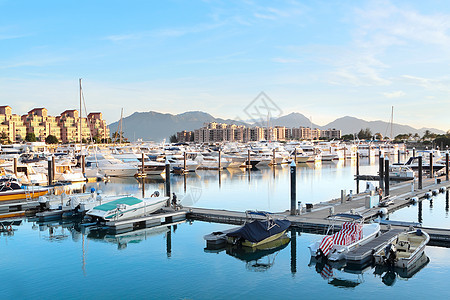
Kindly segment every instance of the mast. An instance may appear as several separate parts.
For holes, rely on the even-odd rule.
[[[80,103],[79,124],[79,132],[80,150],[80,154],[81,156],[82,144],[82,87],[81,83],[82,79],[81,77],[79,80],[79,89],[80,99]]]
[[[391,115],[391,133],[390,131],[391,140],[393,140],[393,120],[394,106],[392,106]]]
[[[120,126],[119,137],[119,142],[121,145],[122,141],[122,137],[123,125],[122,121],[123,117],[123,107],[121,110],[121,116],[119,126]]]

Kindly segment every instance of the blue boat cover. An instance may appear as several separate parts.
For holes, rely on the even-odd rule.
[[[271,236],[282,232],[291,226],[291,222],[287,220],[276,220],[270,221],[271,224],[275,222],[275,226],[273,226],[267,231],[268,225],[268,221],[264,221],[254,220],[253,222],[245,224],[245,225],[235,231],[227,233],[226,236],[233,237],[242,238],[251,242],[256,243],[261,241]]]

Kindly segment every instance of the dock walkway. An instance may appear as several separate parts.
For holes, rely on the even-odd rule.
[[[351,200],[342,203],[340,198],[315,204],[312,209],[308,210],[303,209],[300,215],[290,215],[288,211],[282,212],[275,214],[291,221],[292,227],[303,232],[312,232],[321,234],[325,234],[330,224],[328,218],[331,214],[346,213],[357,213],[363,216],[367,220],[372,220],[376,218],[380,215],[380,207],[366,208],[366,196],[369,194],[364,192],[353,196]],[[417,189],[417,182],[413,189],[413,181],[405,182],[390,186],[390,198],[394,202],[385,209],[390,213],[407,206],[411,205],[411,198],[416,197],[421,201],[426,198],[426,193],[432,191],[439,190],[441,187],[450,188],[450,182],[445,180],[445,176],[441,176],[440,181],[429,178],[423,178],[423,189]],[[245,212],[201,208],[189,207],[185,207],[188,218],[196,220],[239,225],[243,224],[247,219]],[[430,235],[430,244],[439,246],[450,247],[450,229],[422,227],[422,229],[427,231]],[[396,225],[389,228],[405,230],[410,226],[400,226]],[[386,231],[388,227],[382,226],[383,230]],[[339,229],[339,222],[338,225],[336,229]]]

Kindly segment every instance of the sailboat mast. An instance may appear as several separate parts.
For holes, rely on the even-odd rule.
[[[393,140],[393,112],[394,106],[392,106],[391,115],[391,133],[390,131],[391,140]]]
[[[123,118],[123,109],[122,107],[121,112],[120,125],[119,138],[119,142],[121,145],[122,141],[122,136],[123,126],[122,122]]]
[[[81,77],[79,80],[79,87],[80,101],[80,105],[79,122],[79,134],[80,150],[80,154],[81,156],[82,144],[82,87],[81,83],[82,79]]]

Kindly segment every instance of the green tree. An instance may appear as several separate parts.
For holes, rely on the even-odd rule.
[[[174,134],[172,135],[171,135],[169,139],[170,141],[170,143],[177,143],[178,142],[177,138],[175,134]]]
[[[364,129],[361,129],[357,135],[359,139],[371,139],[372,137],[372,133],[370,129],[368,128]]]
[[[48,135],[45,139],[45,143],[48,144],[58,144],[59,141],[57,137],[53,135]]]
[[[350,141],[354,139],[354,135],[352,134],[345,134],[347,135],[343,135],[341,138],[341,140],[346,141]]]
[[[25,139],[28,142],[35,142],[37,141],[36,137],[34,133],[27,133]]]
[[[9,144],[12,142],[9,139],[8,134],[6,132],[2,132],[0,135],[0,140],[1,144]]]

